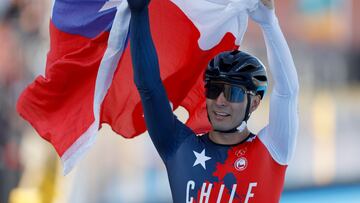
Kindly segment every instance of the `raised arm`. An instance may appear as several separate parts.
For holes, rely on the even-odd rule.
[[[148,6],[149,0],[128,0],[129,6],[131,11],[130,32],[130,40],[132,61],[134,73],[134,80],[140,94],[147,128],[153,142],[160,155],[164,161],[175,151],[182,138],[178,135],[184,135],[184,133],[179,133],[180,129],[185,129],[179,127],[184,125],[173,115],[172,110],[163,85],[160,76],[158,59],[151,35],[149,23]]]
[[[293,156],[295,148],[298,131],[298,116],[297,111],[299,87],[297,73],[295,67],[289,48],[281,30],[273,6],[273,0],[262,0],[263,3],[260,3],[259,8],[250,14],[250,17],[259,24],[262,29],[266,45],[270,71],[274,80],[274,84],[270,99],[270,107],[269,124],[259,133],[259,137],[269,150],[274,159],[279,163],[284,165],[288,164]]]

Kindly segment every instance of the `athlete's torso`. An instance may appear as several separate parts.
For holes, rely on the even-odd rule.
[[[269,65],[274,81],[274,89],[271,94],[270,99],[269,123],[259,132],[259,136],[236,146],[220,146],[213,143],[206,136],[198,137],[186,126],[175,117],[160,75],[159,63],[151,37],[149,22],[149,17],[145,8],[141,15],[133,15],[130,28],[131,52],[133,62],[134,80],[140,94],[146,126],[153,142],[167,168],[173,199],[175,203],[192,202],[240,202],[264,202],[269,203],[278,202],[283,185],[286,166],[289,162],[294,152],[298,127],[297,105],[298,89],[298,82],[296,70],[289,49],[282,33],[275,14],[272,10],[259,6],[257,11],[264,14],[261,26],[269,55]],[[201,95],[203,91],[197,91],[188,95],[178,95],[174,97],[177,92],[172,92],[172,98],[183,98],[173,103],[175,108],[179,106],[185,107],[189,113],[189,124],[202,124],[198,116],[204,113],[205,109],[194,110],[185,104],[195,101],[194,108],[199,108],[203,105]],[[167,77],[166,81],[175,80],[170,82],[174,85],[173,91],[185,83],[193,81],[185,81],[180,78],[172,77]]]
[[[221,203],[226,202],[268,202],[266,203],[278,202],[282,191],[286,167],[276,163],[258,137],[252,134],[245,142],[232,146],[227,146],[215,144],[209,139],[207,134],[200,136],[193,135],[189,135],[178,147],[175,152],[165,162],[167,169],[174,202],[178,203],[187,202],[217,202]]]

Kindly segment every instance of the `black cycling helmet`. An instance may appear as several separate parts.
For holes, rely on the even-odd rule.
[[[265,67],[261,61],[255,57],[243,51],[235,50],[231,51],[226,51],[219,54],[212,59],[209,63],[207,68],[205,72],[205,89],[211,81],[220,81],[228,83],[231,85],[238,85],[242,86],[248,90],[260,95],[261,99],[264,97],[268,84],[267,75]],[[243,121],[245,122],[249,119],[250,115],[249,111],[250,107],[250,94],[247,95],[248,101],[244,118],[242,122],[232,129],[225,131],[217,131],[225,133],[231,133],[236,132]]]
[[[239,85],[244,87],[248,90],[260,95],[262,99],[266,91],[268,83],[267,80],[267,75],[265,67],[261,61],[255,57],[243,51],[235,50],[231,51],[226,51],[219,54],[212,59],[209,64],[205,72],[205,85],[211,81],[222,81],[226,82],[230,84]]]

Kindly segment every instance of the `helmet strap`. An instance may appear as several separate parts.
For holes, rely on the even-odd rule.
[[[246,123],[249,118],[251,114],[250,111],[251,102],[251,98],[250,94],[247,94],[247,102],[248,100],[245,113],[244,121],[245,121]]]
[[[245,130],[247,126],[247,122],[246,121],[242,121],[241,125],[236,128],[238,132],[241,132]]]

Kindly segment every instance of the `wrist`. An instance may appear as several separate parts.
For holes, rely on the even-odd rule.
[[[136,18],[137,20],[138,18],[141,19],[145,17],[148,17],[149,13],[148,15],[148,7],[145,7],[141,9],[132,10],[130,9],[131,14],[131,18],[134,19]]]
[[[268,16],[267,20],[260,23],[259,22],[260,27],[265,28],[273,27],[278,25],[279,23],[277,16],[276,16],[274,11],[271,11],[273,12],[269,15]]]
[[[132,9],[130,8],[131,15],[132,14],[137,15],[141,15],[146,12],[148,11],[148,7],[146,5],[146,7],[139,9]]]

